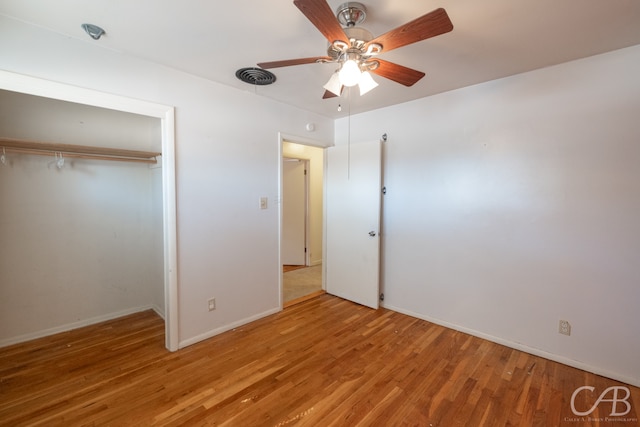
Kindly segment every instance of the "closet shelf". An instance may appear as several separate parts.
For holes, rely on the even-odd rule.
[[[162,154],[159,152],[141,151],[103,147],[99,147],[32,141],[0,137],[0,148],[7,152],[13,152],[29,154],[43,155],[60,154],[66,157],[92,159],[119,161],[140,162],[153,164],[157,163],[156,157]]]

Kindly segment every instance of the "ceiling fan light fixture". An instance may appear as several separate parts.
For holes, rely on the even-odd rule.
[[[359,84],[358,82],[360,92],[360,96],[364,95],[373,89],[378,86],[378,83],[374,80],[369,72],[366,71],[361,74]]]
[[[341,84],[347,87],[352,87],[359,83],[362,74],[358,64],[355,60],[349,58],[342,66],[339,72],[339,79]]]
[[[329,80],[323,87],[326,90],[332,93],[337,96],[340,96],[342,87],[339,76],[338,72],[334,72],[331,76]]]
[[[358,25],[364,22],[366,15],[366,8],[360,3],[349,1],[340,5],[334,16],[328,0],[295,0],[294,4],[327,40],[328,44],[326,56],[319,56],[258,63],[262,69],[317,63],[336,63],[340,67],[323,87],[325,88],[323,99],[339,96],[345,86],[350,87],[360,84],[360,95],[367,93],[378,85],[369,73],[373,72],[377,75],[408,87],[414,84],[424,77],[425,73],[389,61],[374,59],[377,55],[452,31],[453,25],[444,8],[438,8],[411,21],[374,38],[372,33]]]

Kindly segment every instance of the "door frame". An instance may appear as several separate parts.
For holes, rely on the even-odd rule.
[[[101,92],[43,79],[0,70],[0,89],[48,98],[142,115],[160,119],[161,123],[162,154],[161,159],[162,171],[164,271],[165,319],[165,345],[168,350],[175,351],[179,349],[178,308],[177,231],[175,171],[175,116],[173,107]]]
[[[282,235],[283,223],[282,206],[283,184],[283,144],[286,142],[313,147],[325,150],[332,145],[321,141],[290,134],[279,132],[277,150],[278,148],[278,196],[277,200],[278,212],[278,261],[279,293],[280,311],[284,306],[283,277],[281,252],[282,248]],[[322,248],[323,260],[326,254],[324,217],[323,219]],[[307,248],[309,248],[308,238],[310,225],[306,223],[306,234],[305,239]],[[322,289],[326,289],[324,269],[323,264],[322,285]],[[307,250],[306,259],[307,265],[311,265],[310,255],[310,251]],[[326,172],[326,153],[323,154],[323,172]],[[325,196],[325,184],[323,179],[323,200]],[[308,176],[306,180],[306,185],[310,186],[310,179]],[[309,189],[307,186],[307,199],[309,196]],[[307,201],[307,215],[309,207]],[[325,207],[323,203],[323,216]]]

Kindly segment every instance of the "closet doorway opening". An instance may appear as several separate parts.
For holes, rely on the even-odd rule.
[[[292,139],[281,140],[282,153],[281,162],[280,211],[280,247],[281,289],[283,308],[324,293],[323,235],[324,197],[324,151],[322,147],[300,143]]]
[[[2,191],[13,198],[11,210],[3,208],[2,214],[19,226],[29,237],[14,261],[21,263],[13,274],[20,281],[37,283],[37,289],[6,289],[14,302],[20,301],[24,310],[34,309],[25,317],[15,310],[15,315],[26,321],[16,330],[4,331],[0,341],[7,344],[54,333],[148,308],[156,310],[165,319],[165,346],[172,351],[178,350],[174,138],[174,112],[172,107],[117,96],[6,72],[0,72],[0,89],[8,100],[24,107],[20,120],[2,128],[9,134],[0,137],[20,140],[21,144],[32,142],[66,144],[158,152],[155,165],[51,153],[50,157],[20,151],[15,148],[1,151],[4,182],[13,184]],[[119,252],[136,251],[143,240],[149,252],[131,262],[117,262],[123,259]],[[148,146],[127,146],[126,139],[135,134],[151,141]],[[75,110],[76,120],[56,120],[66,114],[70,118]],[[109,147],[108,137],[120,142],[118,147]],[[28,116],[27,108],[35,108],[33,117]],[[29,264],[29,254],[40,257]],[[45,323],[36,324],[45,315]],[[134,200],[144,193],[143,200]]]

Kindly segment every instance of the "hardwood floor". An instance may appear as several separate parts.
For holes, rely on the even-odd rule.
[[[150,425],[299,426],[595,426],[637,426],[640,389],[629,386],[631,411],[617,422],[598,420],[610,414],[612,403],[602,402],[592,414],[576,421],[569,404],[574,389],[587,385],[596,387],[593,398],[587,402],[589,393],[583,393],[575,405],[586,411],[603,389],[620,383],[385,309],[373,310],[327,295],[297,304],[280,313],[172,353],[164,350],[163,321],[150,311],[26,343],[0,349],[0,426]]]
[[[317,297],[326,293],[324,290],[319,290],[307,295],[305,295],[301,297],[293,299],[289,301],[284,301],[283,306],[283,308],[287,308],[291,306]]]

